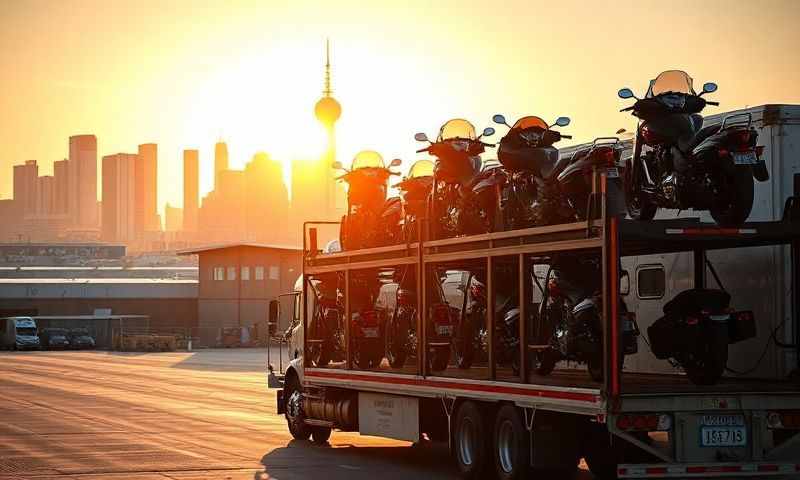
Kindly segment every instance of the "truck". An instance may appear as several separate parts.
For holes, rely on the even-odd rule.
[[[6,318],[0,318],[0,337],[2,340],[2,346],[4,349],[25,350],[40,349],[40,341],[35,320],[30,317],[8,317]]]
[[[432,241],[423,239],[400,245],[334,253],[319,249],[318,228],[331,222],[307,222],[304,226],[303,273],[295,286],[285,380],[277,395],[277,413],[285,415],[292,436],[324,444],[334,429],[415,442],[425,439],[446,442],[455,464],[464,478],[547,478],[574,473],[581,458],[598,478],[687,478],[800,476],[800,151],[800,106],[767,105],[747,110],[763,149],[771,180],[756,185],[755,204],[749,221],[737,227],[722,227],[710,222],[706,212],[661,212],[652,222],[625,219],[624,201],[607,180],[619,174],[617,167],[593,171],[593,216],[588,221]],[[579,358],[560,359],[550,373],[542,370],[543,354],[551,346],[543,316],[552,266],[563,255],[580,255],[599,264],[600,363],[586,369]],[[667,337],[678,344],[690,330],[660,329],[672,301],[689,289],[713,289],[729,293],[732,307],[741,311],[748,333],[729,345],[722,379],[707,382],[690,380],[685,365],[656,353]],[[389,321],[399,309],[400,289],[412,291],[416,300],[406,361],[364,362],[359,335],[363,335],[364,289],[356,286],[366,277],[379,279],[381,286],[375,300],[373,324],[389,349]],[[518,317],[509,342],[507,315],[485,314],[469,362],[465,362],[464,347],[452,339],[476,295],[486,295],[488,305],[510,302]],[[321,311],[319,284],[332,277],[338,282],[336,303],[344,318],[335,351],[321,359],[319,351],[331,332],[320,331],[317,322]],[[481,271],[484,291],[478,291],[470,279]],[[399,277],[413,278],[412,288],[397,286]],[[634,346],[628,344],[631,322],[637,334]],[[721,115],[707,118],[707,123],[723,120]],[[723,315],[733,325],[734,313]]]

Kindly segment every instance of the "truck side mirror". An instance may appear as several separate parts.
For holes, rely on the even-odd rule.
[[[619,287],[620,295],[627,296],[630,292],[630,276],[628,270],[622,270],[620,278],[620,283]]]
[[[277,331],[279,311],[279,300],[270,300],[268,307],[268,332],[270,336],[274,336]]]

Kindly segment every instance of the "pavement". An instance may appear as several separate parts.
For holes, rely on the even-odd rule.
[[[204,480],[208,479],[287,480],[316,478],[385,480],[414,478],[447,479],[459,478],[444,445],[416,446],[403,442],[334,431],[328,447],[292,440],[282,416],[276,415],[275,390],[267,390],[264,369],[267,349],[233,349],[159,353],[79,352],[0,352],[0,480],[49,479]]]

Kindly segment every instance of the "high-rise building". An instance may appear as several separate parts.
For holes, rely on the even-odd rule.
[[[54,181],[55,213],[62,214],[67,213],[68,203],[69,199],[68,192],[68,178],[69,172],[68,159],[57,161],[54,162]]]
[[[68,195],[68,210],[74,225],[79,228],[96,228],[98,224],[97,201],[97,138],[93,135],[78,135],[70,137],[69,142],[70,149],[69,154]]]
[[[170,232],[177,232],[182,230],[184,221],[183,209],[177,207],[173,207],[167,203],[165,207],[165,231]]]
[[[139,155],[120,153],[115,155],[104,156],[102,160],[102,237],[103,241],[128,242],[135,240],[135,180],[137,157]]]
[[[36,213],[40,215],[52,215],[56,213],[55,182],[53,176],[42,176],[37,178],[37,184]]]
[[[229,166],[229,161],[227,145],[222,141],[220,141],[215,144],[214,169],[215,174],[214,177],[214,187],[215,189],[219,188],[219,179],[220,173],[228,170]]]
[[[151,143],[139,145],[136,163],[135,184],[135,230],[138,236],[145,232],[160,231],[160,224],[158,220],[157,203],[157,145]]]
[[[184,150],[183,154],[184,176],[183,201],[183,226],[182,230],[186,232],[197,232],[198,226],[199,179],[199,154],[198,150]]]
[[[16,207],[22,215],[31,214],[35,213],[38,195],[38,166],[36,160],[27,160],[24,164],[14,166],[13,175],[13,194]]]
[[[261,242],[287,242],[290,237],[290,227],[288,223],[289,204],[288,199],[288,192],[283,180],[283,172],[281,162],[274,160],[265,153],[259,151],[245,167],[244,173],[245,189],[245,198],[244,202],[246,230],[250,239]]]

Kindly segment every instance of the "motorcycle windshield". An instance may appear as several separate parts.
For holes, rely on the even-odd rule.
[[[519,119],[512,127],[512,129],[520,129],[520,130],[529,128],[536,127],[546,130],[549,128],[546,122],[539,117],[533,116],[527,116]]]
[[[459,139],[474,140],[477,138],[474,126],[466,120],[462,119],[452,119],[447,122],[441,127],[438,139],[438,141],[442,141],[454,139]]]
[[[661,94],[670,92],[696,95],[693,89],[693,80],[686,72],[678,70],[669,70],[663,72],[650,82],[650,86],[647,94],[647,98],[651,98]]]
[[[408,175],[407,179],[433,176],[434,170],[434,163],[429,160],[421,160],[414,163],[411,168]]]
[[[354,158],[352,163],[351,170],[356,170],[366,168],[385,168],[385,165],[382,156],[377,152],[369,150],[365,150],[358,153]]]

